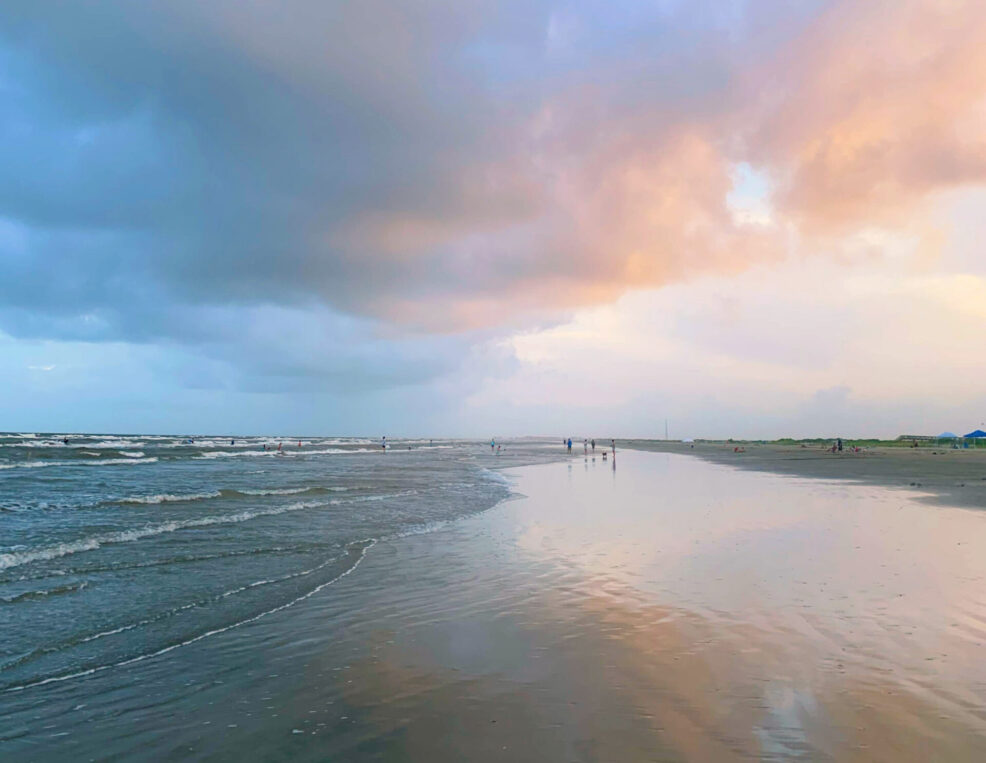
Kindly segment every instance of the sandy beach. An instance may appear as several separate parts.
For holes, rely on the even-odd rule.
[[[986,630],[984,515],[977,511],[928,505],[921,490],[741,470],[684,455],[626,450],[614,462],[582,457],[503,470],[516,495],[482,514],[366,547],[351,572],[296,604],[162,655],[79,679],[5,695],[6,759],[157,759],[587,761],[628,760],[981,760],[986,754],[986,670],[981,659]]]
[[[802,447],[795,445],[744,443],[686,443],[656,440],[620,440],[621,447],[649,451],[690,455],[714,462],[746,469],[798,476],[851,481],[864,484],[904,489],[926,493],[922,500],[939,505],[986,509],[986,448],[972,449],[955,449],[923,443],[919,448],[895,447],[866,447],[859,453],[842,452],[833,454],[819,446]],[[738,446],[743,452],[733,452]]]

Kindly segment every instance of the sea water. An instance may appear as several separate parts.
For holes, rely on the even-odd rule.
[[[506,482],[487,467],[499,464],[489,446],[445,440],[398,440],[384,452],[377,439],[343,438],[184,437],[117,435],[51,435],[17,433],[0,435],[0,692],[75,678],[144,659],[293,604],[349,572],[376,541],[418,531],[491,507],[508,494]]]

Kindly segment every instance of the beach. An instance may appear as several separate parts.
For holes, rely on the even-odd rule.
[[[980,760],[986,753],[986,669],[980,660],[986,632],[986,538],[981,511],[929,504],[923,490],[741,469],[686,455],[619,450],[616,462],[541,448],[498,468],[495,457],[472,444],[462,448],[504,480],[510,494],[480,511],[351,547],[338,570],[289,604],[155,654],[86,675],[0,694],[3,759],[516,760],[730,760],[737,759]]]
[[[621,440],[621,446],[644,451],[684,454],[739,468],[805,477],[851,481],[864,484],[922,492],[924,501],[939,505],[986,509],[986,448],[952,448],[948,442],[922,442],[920,447],[864,447],[859,453],[849,452],[849,440],[843,452],[831,453],[825,446],[747,442],[706,442],[690,443],[656,440]]]

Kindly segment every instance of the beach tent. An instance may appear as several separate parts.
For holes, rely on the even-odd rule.
[[[938,434],[937,439],[958,439],[958,435],[948,431]]]
[[[973,440],[972,447],[979,447],[979,440],[986,440],[986,432],[980,429],[978,429],[965,435],[963,439],[968,440]],[[962,447],[969,447],[969,443],[964,443]]]

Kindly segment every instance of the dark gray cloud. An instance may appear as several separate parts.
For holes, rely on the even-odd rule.
[[[531,125],[558,97],[596,130],[618,127],[628,115],[707,107],[707,94],[728,86],[728,70],[706,44],[687,54],[689,44],[723,36],[705,14],[589,3],[566,7],[544,2],[363,2],[359,3],[117,2],[44,4],[13,1],[0,12],[5,109],[0,154],[0,215],[30,228],[37,242],[2,274],[9,283],[16,275],[20,300],[85,309],[107,305],[107,279],[164,290],[174,299],[198,302],[322,300],[356,312],[389,296],[413,299],[501,291],[519,279],[579,269],[585,262],[556,254],[572,242],[557,238],[558,227],[575,222],[552,218],[550,175],[564,167],[548,167]],[[592,140],[573,131],[573,151]],[[584,98],[564,95],[585,88]]]
[[[743,249],[746,234],[732,229],[721,192],[729,163],[706,156],[720,138],[690,128],[736,105],[736,64],[769,37],[813,11],[814,3],[796,3],[765,18],[766,4],[735,2],[698,10],[691,4],[516,1],[328,2],[39,2],[11,0],[0,9],[0,170],[0,330],[20,338],[176,344],[241,370],[244,378],[351,379],[371,387],[434,379],[459,361],[479,335],[452,336],[464,330],[543,319],[553,310],[611,297],[633,284],[661,282]],[[642,210],[675,193],[686,197],[683,205],[641,225]],[[427,328],[434,336],[379,338],[385,324]],[[708,232],[681,234],[681,217],[699,210]],[[643,192],[625,180],[636,169],[656,177]],[[274,343],[257,328],[259,316],[281,330]],[[346,314],[369,319],[356,330],[344,325]]]
[[[357,307],[359,299],[381,281],[409,288],[407,268],[376,267],[374,251],[345,251],[332,239],[341,224],[366,211],[438,218],[469,227],[475,220],[515,214],[520,203],[511,190],[462,185],[471,170],[501,155],[496,115],[501,105],[468,55],[469,37],[486,16],[496,24],[496,9],[437,4],[411,9],[389,4],[69,3],[56,7],[14,2],[2,14],[8,109],[4,122],[0,214],[32,229],[36,240],[5,281],[18,278],[20,298],[92,306],[106,305],[106,295],[97,282],[111,276],[162,287],[176,298],[199,302],[292,300],[305,295]],[[524,15],[539,26],[537,7]]]

